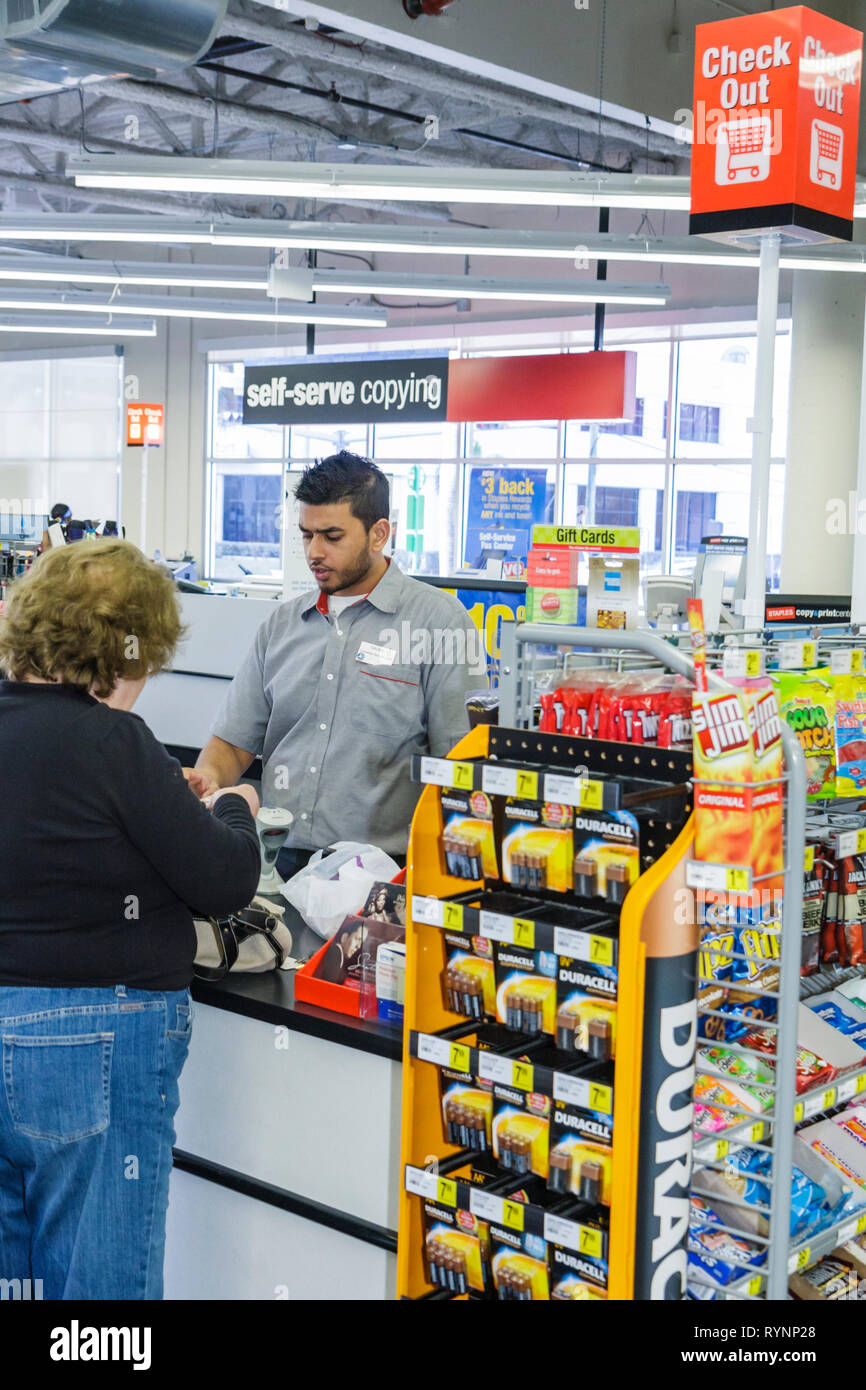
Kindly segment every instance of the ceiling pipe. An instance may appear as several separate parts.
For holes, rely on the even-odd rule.
[[[598,115],[542,98],[531,96],[519,89],[485,82],[482,87],[454,71],[383,52],[373,52],[366,46],[336,44],[323,35],[315,35],[298,26],[281,27],[251,19],[232,11],[223,26],[232,33],[295,56],[363,72],[410,87],[415,90],[502,111],[512,119],[529,117],[597,137],[599,128]],[[684,160],[684,146],[673,138],[605,116],[601,129],[606,138],[621,140],[666,159]]]

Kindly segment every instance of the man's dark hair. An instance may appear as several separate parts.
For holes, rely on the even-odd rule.
[[[388,479],[373,462],[346,450],[340,452],[318,461],[306,469],[300,482],[295,489],[295,496],[299,502],[315,506],[349,503],[352,515],[360,520],[368,532],[377,520],[390,518],[390,500]]]

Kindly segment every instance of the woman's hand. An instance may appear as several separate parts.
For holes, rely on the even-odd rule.
[[[211,808],[220,797],[229,794],[241,795],[247,802],[254,818],[256,817],[260,808],[260,799],[254,788],[248,784],[241,784],[236,786],[218,789],[208,800]]]
[[[199,799],[204,799],[212,796],[218,789],[218,782],[210,775],[193,768],[183,767],[182,772],[190,788]]]

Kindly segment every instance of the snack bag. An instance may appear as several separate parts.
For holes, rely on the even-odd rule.
[[[806,674],[795,672],[775,672],[772,676],[782,716],[796,734],[806,757],[807,773],[807,794],[809,801],[835,796],[836,756],[835,733],[835,702],[833,681],[829,667],[821,667]]]
[[[826,895],[826,861],[819,855],[817,846],[808,846],[810,861],[804,875],[801,947],[801,975],[807,976],[815,973],[819,970],[822,922]]]
[[[866,687],[863,676],[834,676],[835,712],[836,767],[835,793],[837,797],[856,796],[866,788]]]

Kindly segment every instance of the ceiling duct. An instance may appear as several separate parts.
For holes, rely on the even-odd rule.
[[[103,77],[125,75],[151,80],[164,70],[189,65],[207,52],[224,18],[227,0],[0,0],[0,95],[30,97]]]

